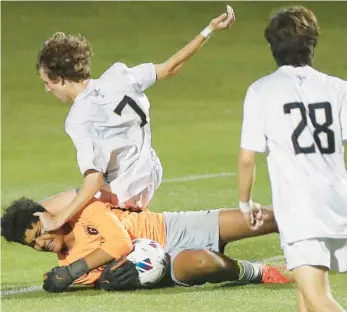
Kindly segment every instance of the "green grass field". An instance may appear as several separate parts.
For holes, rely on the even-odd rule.
[[[47,94],[35,71],[36,54],[43,41],[54,32],[61,31],[84,34],[89,38],[95,54],[92,66],[93,75],[97,76],[118,59],[132,66],[147,61],[158,63],[164,61],[202,30],[209,21],[224,9],[223,2],[53,2],[2,2],[2,66],[1,70],[2,108],[2,208],[21,195],[38,200],[79,185],[81,178],[75,159],[75,150],[64,130],[64,123],[69,107],[59,102],[51,94]],[[252,81],[274,69],[274,64],[262,34],[268,17],[273,10],[289,3],[234,2],[238,22],[230,30],[214,36],[186,66],[178,77],[159,83],[147,91],[153,108],[151,112],[153,143],[161,158],[164,168],[164,182],[149,207],[154,211],[195,210],[222,207],[236,207],[236,160],[238,151],[243,97],[248,86]],[[202,287],[164,289],[121,293],[108,293],[100,291],[82,290],[54,295],[36,291],[2,296],[2,311],[96,311],[213,311],[295,311],[295,290],[293,286],[274,286],[258,285],[235,287],[228,285],[207,285]],[[315,66],[319,69],[347,79],[346,37],[347,25],[347,2],[308,2],[307,6],[315,11],[323,30],[316,54]],[[2,240],[1,275],[3,291],[41,285],[43,273],[56,265],[55,255],[35,252],[25,247],[9,244]],[[277,234],[230,244],[226,253],[235,257],[247,259],[274,259],[281,254]],[[270,203],[270,189],[264,157],[258,158],[257,182],[254,197],[262,203]],[[347,308],[347,275],[331,275],[334,296]],[[207,174],[216,174],[216,177],[202,178]],[[188,181],[179,180],[190,176]]]

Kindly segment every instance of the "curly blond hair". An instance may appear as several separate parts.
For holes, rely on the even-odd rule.
[[[90,78],[90,67],[92,52],[91,48],[86,38],[79,34],[76,36],[70,34],[66,34],[62,32],[57,32],[44,42],[42,49],[39,51],[36,66],[38,71],[42,68],[49,78],[54,81],[61,79],[75,82],[79,82],[84,80]]]

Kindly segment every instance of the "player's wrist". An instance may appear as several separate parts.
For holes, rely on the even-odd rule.
[[[213,34],[214,30],[209,24],[208,26],[203,29],[200,33],[203,37],[207,39]]]
[[[246,202],[244,201],[239,201],[239,208],[242,213],[247,213],[251,210],[253,206],[253,202],[252,199],[248,199],[250,200]]]
[[[76,261],[67,266],[68,271],[71,276],[73,280],[89,272],[90,270],[85,260],[84,259],[80,259]]]

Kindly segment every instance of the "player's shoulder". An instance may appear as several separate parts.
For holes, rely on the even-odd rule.
[[[329,84],[329,86],[330,86],[337,89],[338,91],[342,91],[347,92],[347,81],[335,76],[316,70],[315,71],[315,75],[325,84]]]
[[[111,76],[113,77],[117,75],[124,75],[128,73],[129,72],[129,68],[125,63],[119,62],[115,62],[104,71],[99,78],[101,80],[103,80]]]
[[[108,94],[113,94],[116,92],[120,92],[132,90],[133,86],[134,80],[131,68],[124,63],[120,62],[116,62],[108,68],[106,70],[96,81],[97,85]]]
[[[271,85],[275,84],[273,83],[278,83],[278,79],[280,79],[281,73],[274,71],[257,79],[249,85],[248,90],[259,92],[265,87]]]

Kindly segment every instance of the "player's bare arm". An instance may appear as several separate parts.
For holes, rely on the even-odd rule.
[[[229,28],[235,20],[235,15],[233,10],[228,4],[227,8],[227,12],[222,14],[218,17],[214,18],[205,29],[183,48],[176,53],[172,56],[165,62],[161,64],[156,64],[155,67],[158,80],[168,77],[173,76],[177,74],[187,60],[197,52],[213,33],[219,30]]]
[[[57,229],[65,223],[74,215],[79,211],[85,207],[88,203],[100,189],[104,184],[104,178],[103,173],[95,170],[87,170],[84,175],[84,180],[80,190],[70,203],[64,208],[60,209],[55,209],[55,213],[54,217],[47,212],[39,213],[34,214],[40,217],[40,219],[43,224],[45,231],[51,231]]]
[[[240,201],[247,202],[250,200],[251,192],[254,180],[255,163],[256,153],[253,151],[245,149],[241,149],[239,153],[238,171],[239,193],[239,197]]]
[[[240,209],[244,214],[247,221],[252,228],[256,228],[262,224],[262,213],[260,208],[258,204],[252,202],[251,196],[252,188],[254,184],[255,180],[255,168],[256,152],[251,150],[241,148],[239,153],[238,168],[238,184],[239,202]]]
[[[77,189],[72,189],[67,191],[56,194],[48,198],[46,198],[38,202],[52,215],[53,216],[54,216],[60,213],[62,209],[71,203],[71,202],[77,194]]]
[[[62,212],[62,214],[56,217],[58,226],[63,224],[67,221],[76,213],[87,205],[88,203],[104,184],[104,177],[103,173],[95,170],[87,170],[84,175],[84,180],[82,186],[80,190],[72,201]]]

